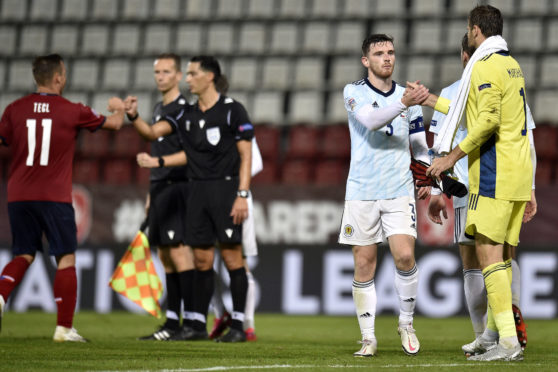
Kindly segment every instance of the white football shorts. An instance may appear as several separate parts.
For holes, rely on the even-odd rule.
[[[345,201],[341,227],[338,242],[342,244],[346,244],[356,246],[361,246],[375,244],[382,242],[391,235],[401,234],[410,235],[416,238],[416,207],[414,198],[406,196],[393,199],[369,201]]]
[[[467,208],[465,205],[464,207],[454,208],[454,242],[459,244],[466,245],[475,245],[475,241],[465,235],[465,231],[467,215]]]
[[[248,207],[248,218],[243,222],[242,231],[242,236],[243,256],[247,257],[250,256],[258,256],[258,251],[256,239],[255,226],[253,211],[253,199],[251,193],[247,199]]]

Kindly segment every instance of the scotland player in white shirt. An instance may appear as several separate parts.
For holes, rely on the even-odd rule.
[[[414,247],[416,236],[416,216],[413,178],[409,168],[410,162],[409,144],[411,144],[414,157],[429,162],[421,108],[418,104],[428,97],[428,90],[420,85],[415,89],[406,89],[392,81],[395,58],[393,39],[386,35],[376,33],[363,41],[361,62],[368,70],[368,78],[346,85],[344,92],[345,106],[347,110],[351,139],[351,159],[339,243],[353,246],[354,265],[353,296],[362,337],[362,348],[353,355],[360,357],[372,356],[376,353],[377,343],[374,328],[376,305],[376,294],[374,280],[377,258],[377,245],[386,237],[396,266],[395,285],[399,297],[400,309],[398,332],[405,352],[411,355],[418,353],[420,346],[413,327],[413,318],[417,292],[418,269],[415,264]],[[426,198],[430,192],[430,188],[420,188],[419,198]]]
[[[467,356],[482,352],[494,344],[497,334],[491,339],[481,338],[486,329],[487,297],[482,271],[475,250],[475,241],[465,235],[465,224],[467,216],[468,195],[461,198],[453,196],[454,220],[454,241],[458,244],[463,267],[465,297],[476,339],[471,343],[463,345],[462,349]],[[512,265],[512,302],[519,342],[525,348],[527,341],[526,328],[519,309],[520,288],[519,277],[519,266],[514,259]],[[428,216],[435,224],[442,224],[442,216],[447,219],[446,203],[439,189],[433,189],[431,198],[429,203]],[[466,155],[455,164],[453,171],[461,183],[468,186],[468,159]],[[464,68],[475,51],[474,46],[469,46],[467,34],[464,34],[461,45],[461,60]],[[446,115],[438,111],[434,111],[429,130],[437,136],[443,126]],[[452,100],[457,96],[460,79],[441,91],[440,96]],[[527,126],[532,147],[532,158],[535,159],[532,132],[535,126],[530,110],[526,105],[527,117]],[[459,125],[452,143],[452,149],[467,137],[467,129]],[[525,213],[524,222],[528,222],[536,212],[536,202],[533,183],[533,201],[530,205],[535,208],[527,208]],[[429,99],[422,104],[430,104]],[[533,169],[537,168],[535,163]]]

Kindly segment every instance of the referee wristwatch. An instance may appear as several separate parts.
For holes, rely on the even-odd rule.
[[[241,197],[242,198],[248,198],[250,193],[249,190],[238,190],[237,192],[237,196]]]

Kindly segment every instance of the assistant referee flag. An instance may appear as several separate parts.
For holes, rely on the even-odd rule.
[[[160,318],[162,314],[159,302],[163,292],[163,288],[162,283],[156,272],[152,259],[148,240],[146,236],[142,231],[138,231],[134,239],[123,256],[114,272],[109,284],[111,288],[134,302],[152,315]]]

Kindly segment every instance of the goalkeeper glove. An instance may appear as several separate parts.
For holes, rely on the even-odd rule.
[[[463,184],[450,176],[448,171],[441,173],[441,181],[438,181],[432,177],[426,175],[426,171],[429,166],[430,165],[422,161],[411,158],[411,164],[410,168],[416,183],[417,187],[427,187],[432,186],[441,189],[443,193],[449,197],[453,196],[462,197],[468,194],[467,187]]]

